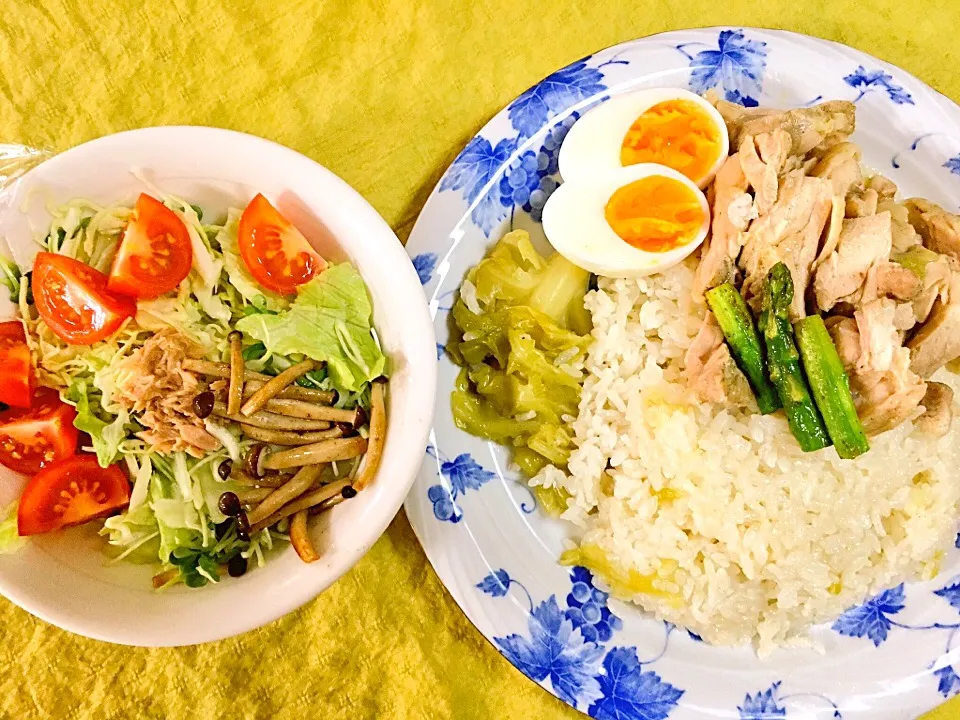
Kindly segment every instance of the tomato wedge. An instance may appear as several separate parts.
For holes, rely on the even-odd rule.
[[[105,469],[100,467],[94,455],[77,455],[58,461],[43,469],[28,482],[20,498],[18,510],[18,535],[25,536],[46,533],[70,526],[81,524],[90,520],[107,515],[128,505],[131,491],[130,483],[118,466],[111,466]]]
[[[151,299],[175,289],[190,273],[193,255],[191,241],[187,228],[179,216],[161,202],[148,194],[140,194],[136,204],[133,218],[127,225],[110,272],[107,287],[113,292],[141,299]]]
[[[33,395],[33,374],[31,357],[23,326],[19,320],[0,323],[0,401],[8,405],[25,408],[30,406]]]
[[[136,312],[136,303],[132,299],[114,294],[107,287],[107,277],[95,269],[74,259],[58,254],[42,252],[36,256],[32,279],[35,304],[40,316],[59,338],[70,344],[82,345],[91,344],[107,337],[117,330],[126,318],[133,316]]]
[[[31,408],[10,408],[0,413],[0,464],[23,474],[33,474],[54,461],[74,455],[78,441],[78,431],[73,424],[76,417],[76,409],[60,400],[59,395],[54,389],[40,387],[34,393]]]
[[[249,204],[240,218],[238,232],[238,242],[240,255],[251,274],[265,288],[282,295],[294,294],[298,286],[304,284],[326,268],[327,263],[312,247],[300,231],[281,214],[262,194],[258,194]]]

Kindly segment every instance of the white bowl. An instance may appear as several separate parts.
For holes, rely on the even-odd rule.
[[[261,626],[291,611],[319,594],[353,566],[380,536],[400,508],[423,458],[433,410],[437,361],[432,324],[419,279],[398,239],[376,211],[344,181],[308,158],[269,141],[236,132],[202,127],[160,127],[126,132],[91,141],[42,163],[0,198],[0,237],[6,237],[22,261],[28,239],[43,233],[51,220],[45,206],[83,197],[102,203],[132,202],[145,187],[130,171],[138,168],[150,182],[215,214],[242,205],[262,191],[310,238],[322,253],[351,260],[365,279],[373,299],[375,327],[391,364],[388,434],[380,472],[367,490],[322,516],[313,533],[321,560],[305,565],[288,546],[261,568],[198,590],[177,587],[160,593],[151,589],[151,567],[109,563],[93,525],[33,538],[15,554],[0,556],[0,593],[25,610],[66,630],[100,640],[140,646],[188,645],[224,638]],[[0,503],[14,499],[23,483],[19,476],[7,471],[0,478]]]

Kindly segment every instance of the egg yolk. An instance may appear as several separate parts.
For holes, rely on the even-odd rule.
[[[637,118],[625,136],[621,147],[620,160],[623,167],[640,163],[659,163],[676,170],[697,183],[707,175],[721,154],[720,133],[714,120],[700,105],[688,100],[667,100],[651,107]]]
[[[605,218],[616,234],[627,243],[641,250],[649,252],[664,252],[686,244],[696,237],[704,221],[704,212],[697,195],[691,188],[675,179],[662,176],[650,176],[630,183],[618,189],[610,198],[605,207]]]

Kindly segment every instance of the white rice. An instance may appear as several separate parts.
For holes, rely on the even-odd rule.
[[[532,482],[566,489],[573,496],[564,517],[582,528],[582,543],[598,546],[617,565],[649,575],[661,574],[654,584],[674,597],[639,595],[629,598],[657,617],[686,627],[713,644],[734,645],[753,642],[761,656],[781,645],[806,645],[809,626],[830,620],[872,594],[907,579],[936,575],[942,552],[954,537],[960,490],[955,469],[960,458],[960,422],[939,442],[914,433],[910,422],[871,440],[871,450],[856,460],[841,460],[833,449],[807,454],[800,450],[781,413],[767,417],[697,402],[682,377],[683,357],[699,327],[704,309],[691,301],[692,269],[685,264],[664,275],[631,280],[603,279],[585,301],[594,321],[593,342],[586,361],[587,376],[578,418],[573,422],[578,447],[569,461],[569,476],[550,466]],[[613,495],[601,492],[601,476],[609,463]],[[660,501],[655,493],[667,487],[682,493],[679,498]],[[954,376],[942,370],[939,379],[960,390]]]

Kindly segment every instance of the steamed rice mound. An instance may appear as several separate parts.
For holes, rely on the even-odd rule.
[[[931,579],[955,532],[960,489],[956,471],[960,450],[960,422],[940,441],[925,437],[908,422],[871,440],[871,451],[854,460],[840,460],[833,448],[809,454],[801,452],[782,414],[763,416],[701,403],[686,386],[682,360],[700,325],[705,310],[691,301],[692,268],[688,262],[662,275],[628,280],[603,278],[585,302],[595,321],[579,415],[573,425],[577,447],[569,463],[569,475],[549,466],[533,483],[561,487],[573,496],[563,517],[582,528],[581,545],[598,547],[613,566],[650,576],[658,593],[626,596],[657,617],[680,625],[721,646],[753,642],[762,656],[779,645],[807,645],[810,626],[830,620],[877,591],[908,579]],[[936,379],[960,390],[954,376],[943,370]]]

